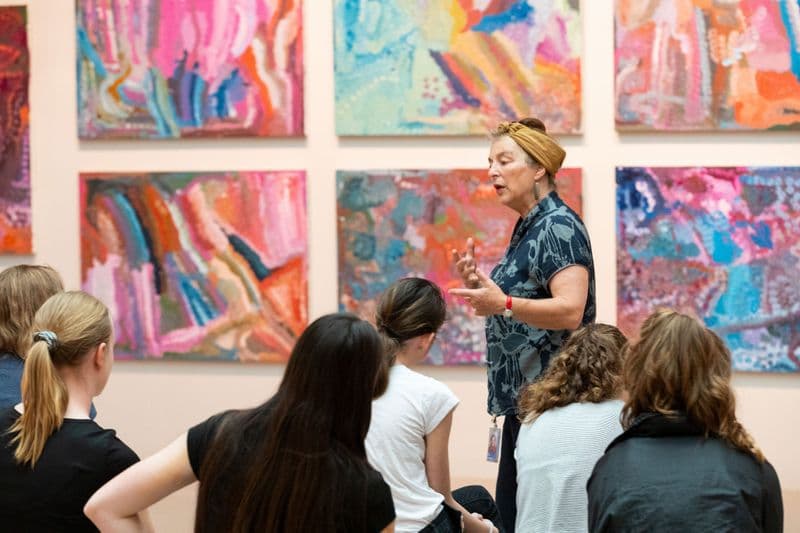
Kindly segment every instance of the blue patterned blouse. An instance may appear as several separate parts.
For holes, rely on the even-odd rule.
[[[551,298],[548,285],[553,276],[565,268],[574,265],[584,265],[589,271],[588,296],[581,325],[593,322],[596,314],[594,265],[588,232],[579,216],[563,202],[554,191],[541,199],[528,215],[517,222],[505,255],[491,272],[491,278],[506,294],[527,299]],[[487,317],[486,324],[488,375],[488,412],[493,415],[511,415],[517,413],[517,396],[522,387],[539,376],[570,333],[568,330],[545,330],[530,326],[514,318],[509,319],[500,314]]]

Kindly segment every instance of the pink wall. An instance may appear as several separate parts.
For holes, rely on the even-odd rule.
[[[486,164],[487,147],[483,138],[337,139],[334,132],[331,2],[306,0],[306,98],[307,138],[300,140],[206,140],[79,143],[77,139],[73,1],[0,0],[0,4],[28,4],[32,64],[31,91],[31,139],[35,257],[0,257],[0,268],[22,260],[49,263],[62,272],[70,288],[79,287],[78,171],[305,169],[308,174],[310,266],[310,317],[336,310],[335,233],[335,169],[480,167]],[[615,322],[614,166],[621,165],[800,165],[797,133],[668,135],[630,134],[620,138],[613,129],[613,0],[583,1],[585,55],[584,60],[584,135],[563,139],[568,151],[567,166],[584,168],[585,217],[596,249],[599,320]],[[170,441],[191,425],[222,409],[254,405],[272,394],[283,367],[212,364],[117,363],[106,393],[96,401],[101,423],[113,428],[144,457]],[[784,490],[800,491],[800,461],[795,460],[800,435],[800,376],[739,374],[735,377],[740,417],[778,471]],[[454,483],[479,481],[492,485],[495,468],[484,460],[489,417],[485,415],[485,374],[481,368],[431,368],[426,372],[447,383],[462,400],[454,421],[451,455]],[[163,531],[191,531],[194,491],[190,488],[165,500],[154,509],[156,524]]]

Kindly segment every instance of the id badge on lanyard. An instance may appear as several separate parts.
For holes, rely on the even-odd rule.
[[[489,429],[489,435],[487,453],[487,461],[492,462],[498,462],[500,449],[501,435],[502,435],[501,430],[498,426],[496,421],[497,417],[493,415],[492,420],[492,424]]]

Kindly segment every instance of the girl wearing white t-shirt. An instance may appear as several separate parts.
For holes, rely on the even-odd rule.
[[[453,412],[459,401],[446,385],[407,368],[424,360],[445,318],[446,306],[440,289],[428,280],[417,278],[406,278],[395,283],[384,292],[378,304],[376,319],[378,330],[383,336],[391,366],[388,387],[385,393],[373,402],[371,423],[365,444],[369,461],[390,486],[396,510],[396,531],[450,532],[462,530],[469,532],[497,532],[491,522],[497,523],[499,517],[495,503],[485,488],[478,486],[465,487],[451,492],[448,447]]]
[[[588,531],[588,523],[586,483],[596,463],[612,440],[622,432],[620,415],[623,403],[619,398],[621,394],[621,370],[626,338],[616,327],[604,324],[591,324],[575,330],[540,380],[530,385],[521,393],[518,406],[522,422],[515,451],[517,466],[517,504],[516,531],[578,533]]]

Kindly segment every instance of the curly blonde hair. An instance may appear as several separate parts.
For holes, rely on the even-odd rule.
[[[521,394],[518,402],[519,416],[523,423],[531,423],[548,409],[565,406],[577,402],[588,402],[597,403],[613,398],[618,395],[621,389],[621,376],[623,353],[627,344],[627,339],[617,327],[599,323],[586,325],[572,333],[559,353],[550,363],[549,367],[540,379],[526,387]]]
[[[623,427],[628,428],[641,413],[654,412],[669,416],[685,413],[690,422],[702,429],[706,436],[714,435],[763,462],[764,457],[752,438],[735,417],[735,400],[731,384],[731,354],[720,337],[691,316],[667,309],[656,311],[645,320],[641,327],[639,340],[629,348],[623,370],[623,384],[629,395],[622,412]]]

